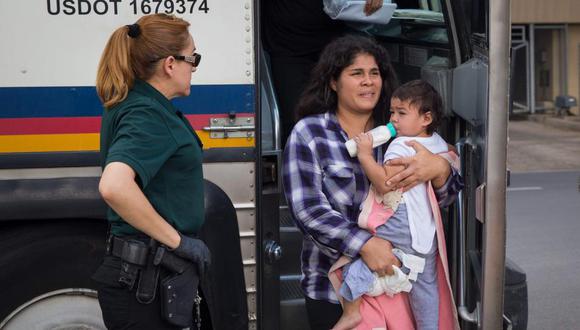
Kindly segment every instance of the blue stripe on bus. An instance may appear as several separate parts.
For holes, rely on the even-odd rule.
[[[94,87],[2,87],[0,91],[0,118],[60,117],[97,116],[101,116],[103,109]],[[184,114],[207,114],[228,113],[232,111],[239,113],[254,113],[254,85],[196,85],[191,87],[191,93],[189,97],[176,99],[174,103]]]

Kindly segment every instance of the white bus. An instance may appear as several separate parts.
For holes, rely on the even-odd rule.
[[[190,97],[175,101],[202,139],[204,147],[204,173],[206,181],[206,224],[201,233],[212,251],[217,276],[201,285],[212,323],[204,322],[204,329],[308,329],[302,293],[299,288],[301,235],[290,219],[283,202],[280,174],[282,145],[277,101],[259,31],[261,0],[0,0],[0,200],[0,329],[42,329],[63,328],[104,329],[96,297],[95,285],[89,278],[103,256],[106,232],[105,207],[96,189],[100,173],[98,153],[101,107],[94,88],[97,64],[107,38],[117,26],[134,23],[141,15],[160,12],[174,14],[189,20],[198,51],[204,55],[203,63],[192,77]],[[509,0],[394,0],[398,13],[385,25],[376,25],[367,31],[388,49],[401,82],[419,78],[429,80],[445,97],[446,117],[441,133],[447,141],[456,141],[466,186],[457,203],[446,212],[450,270],[463,329],[526,328],[527,308],[525,274],[505,259],[505,203],[509,52]]]

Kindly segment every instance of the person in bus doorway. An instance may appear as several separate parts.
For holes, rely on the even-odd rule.
[[[457,167],[458,158],[449,152],[448,144],[435,131],[442,117],[443,107],[441,97],[429,83],[421,80],[415,80],[404,84],[395,90],[391,99],[390,120],[397,132],[397,138],[390,143],[383,157],[384,165],[377,163],[372,152],[373,139],[371,134],[361,133],[354,138],[358,151],[357,156],[364,172],[372,184],[358,219],[359,227],[367,229],[376,236],[389,241],[394,247],[393,251],[402,264],[401,268],[395,267],[393,276],[381,277],[373,274],[361,258],[350,261],[342,268],[342,282],[338,294],[343,298],[344,314],[333,329],[346,330],[362,325],[373,327],[385,326],[383,314],[373,321],[370,313],[365,313],[366,320],[361,318],[361,304],[372,305],[373,301],[366,300],[367,295],[379,296],[385,293],[392,296],[401,292],[408,292],[416,330],[458,329],[455,307],[448,276],[443,267],[437,267],[437,263],[447,266],[447,257],[441,216],[430,184],[441,187],[444,183],[444,177],[436,178],[430,183],[419,184],[407,191],[385,189],[384,182],[405,167],[392,165],[387,162],[392,159],[413,156],[416,152],[408,143],[419,143],[433,153],[442,155]],[[447,314],[440,317],[441,312]],[[333,277],[331,269],[331,282]]]
[[[92,278],[99,283],[98,298],[105,324],[110,329],[180,329],[190,326],[199,319],[193,320],[199,277],[204,275],[210,264],[210,253],[205,243],[195,237],[204,220],[204,200],[202,166],[202,143],[187,120],[171,103],[172,98],[189,96],[191,77],[198,67],[201,57],[196,51],[194,40],[188,30],[189,22],[171,15],[155,14],[142,17],[134,24],[120,27],[113,32],[102,54],[98,69],[96,87],[97,93],[105,108],[102,120],[100,149],[103,172],[98,188],[108,207],[108,218],[110,229],[104,260]]]
[[[295,109],[301,94],[307,83],[311,72],[325,46],[334,39],[346,33],[348,29],[342,21],[332,20],[323,10],[323,0],[262,0],[263,43],[264,47],[269,56],[273,82],[277,97],[280,115],[282,144],[286,140],[295,123]],[[368,16],[383,6],[383,0],[366,0],[364,11]]]
[[[301,284],[306,300],[306,307],[311,330],[332,328],[341,316],[341,308],[328,275],[331,266],[343,255],[353,259],[360,257],[372,271],[381,276],[393,273],[392,265],[401,266],[393,252],[391,242],[375,236],[356,225],[360,207],[368,193],[370,184],[358,159],[350,157],[345,145],[347,140],[386,122],[388,102],[397,83],[396,75],[390,63],[386,50],[371,39],[360,36],[344,36],[333,41],[323,51],[297,107],[299,120],[290,134],[284,153],[283,181],[286,198],[294,220],[304,235],[301,257],[303,278]],[[414,145],[417,152],[415,156],[391,160],[390,165],[404,165],[405,169],[388,180],[388,188],[408,190],[415,185],[436,179],[444,183],[435,190],[440,206],[447,206],[453,201],[462,185],[461,177],[444,158],[433,154],[420,145]],[[398,295],[391,306],[396,310],[406,311],[408,306],[403,295]],[[412,316],[408,310],[402,322],[408,325]],[[378,147],[375,151],[375,159],[383,156]]]

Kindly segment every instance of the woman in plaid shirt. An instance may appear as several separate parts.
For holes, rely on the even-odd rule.
[[[288,140],[284,153],[284,171],[283,175],[286,197],[295,222],[304,234],[302,253],[302,288],[306,297],[306,305],[311,329],[330,329],[340,317],[342,312],[336,295],[328,278],[328,271],[342,254],[354,259],[360,256],[370,269],[382,276],[392,274],[392,265],[401,266],[398,260],[393,254],[390,242],[373,236],[367,231],[358,227],[357,222],[360,206],[369,190],[369,183],[357,158],[351,158],[344,144],[347,140],[380,124],[387,122],[388,105],[392,92],[398,83],[386,50],[371,39],[360,36],[347,36],[336,39],[326,47],[312,73],[311,80],[303,94],[297,108],[298,120]],[[461,178],[442,157],[432,154],[419,144],[414,144],[418,152],[414,157],[390,161],[394,165],[405,165],[406,169],[384,183],[390,189],[402,188],[406,190],[419,183],[442,177],[447,179],[444,185],[435,189],[441,207],[449,205],[462,187]],[[375,159],[381,161],[383,153],[378,147],[375,151]]]

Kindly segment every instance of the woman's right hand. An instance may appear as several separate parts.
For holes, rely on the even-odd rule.
[[[360,251],[360,254],[363,260],[372,271],[377,273],[380,277],[394,274],[393,264],[400,268],[401,264],[397,257],[392,252],[392,244],[388,241],[375,236],[368,240],[363,246]]]
[[[372,157],[372,153],[373,149],[372,145],[373,143],[373,138],[371,134],[363,132],[354,137],[354,140],[357,145],[357,155],[360,156],[368,156]]]

